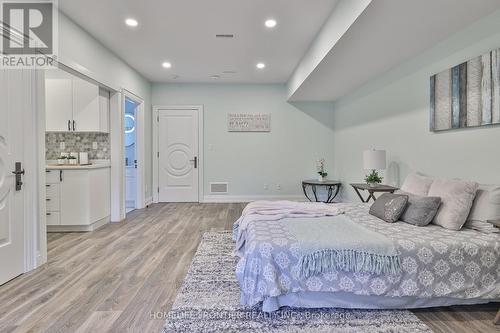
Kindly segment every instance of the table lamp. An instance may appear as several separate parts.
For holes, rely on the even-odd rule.
[[[364,151],[363,155],[364,169],[371,170],[370,174],[366,175],[365,179],[366,183],[371,186],[375,186],[381,183],[383,178],[379,175],[377,170],[386,170],[386,150],[378,150],[372,149],[374,150],[368,150]]]

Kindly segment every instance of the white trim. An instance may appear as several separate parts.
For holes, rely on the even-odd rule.
[[[136,192],[135,209],[141,209],[145,207],[145,197],[146,193],[145,180],[145,115],[144,100],[138,96],[123,88],[123,92],[124,104],[126,97],[138,104],[136,115],[136,155],[137,163],[136,182],[137,188]],[[125,165],[123,165],[123,171],[125,175]],[[123,118],[125,111],[123,106],[123,108]],[[123,162],[126,159],[122,159]],[[124,146],[124,141],[122,145]]]
[[[145,201],[145,205],[146,207],[152,204],[153,202],[153,197],[151,196],[149,197],[147,197]]]
[[[101,219],[89,225],[51,225],[47,226],[47,231],[50,232],[89,232],[94,231],[107,224],[110,222],[110,216]]]
[[[158,156],[159,148],[158,143],[159,137],[158,128],[159,110],[198,110],[198,161],[199,159],[198,168],[199,175],[198,186],[198,202],[204,202],[204,112],[203,105],[169,105],[165,106],[157,105],[153,107],[153,162],[153,185],[152,190],[154,203],[159,203],[158,192],[159,181],[158,178],[158,163],[159,161]]]
[[[237,196],[215,195],[205,195],[203,199],[203,203],[243,203],[261,200],[283,200],[300,201],[304,201],[306,200],[303,195],[259,195]]]
[[[27,272],[32,270],[41,265],[47,261],[47,249],[46,245],[45,197],[38,193],[45,193],[45,103],[44,74],[44,70],[26,70],[26,75],[23,79],[27,86],[21,88],[30,93],[30,99],[24,113],[24,147],[23,168],[27,171],[23,178],[24,186],[24,264],[24,271]]]
[[[38,115],[32,117],[37,118],[35,131],[37,138],[35,146],[37,146],[37,184],[38,188],[37,193],[34,194],[37,200],[37,207],[38,217],[35,221],[35,228],[37,227],[38,235],[36,232],[34,238],[37,245],[33,250],[35,251],[35,261],[33,269],[47,262],[47,245],[46,222],[46,205],[45,196],[46,184],[45,173],[46,159],[45,144],[46,122],[45,97],[45,70],[38,70],[36,74],[37,100],[37,110],[35,111]],[[43,195],[38,194],[43,192]]]
[[[111,164],[111,222],[118,222],[125,219],[125,189],[124,185],[125,181],[124,159],[125,153],[123,129],[124,116],[122,92],[117,91],[110,94],[110,140],[111,152],[110,151]]]

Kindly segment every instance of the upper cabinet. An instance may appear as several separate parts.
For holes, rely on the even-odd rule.
[[[46,78],[46,131],[57,132],[109,132],[109,93],[95,84],[58,69],[47,71]],[[106,97],[107,92],[107,102],[103,101]]]
[[[51,76],[46,79],[45,83],[46,95],[46,131],[70,131],[72,128],[72,111],[73,107],[72,88],[72,76],[64,71],[55,70],[51,70],[46,72]]]

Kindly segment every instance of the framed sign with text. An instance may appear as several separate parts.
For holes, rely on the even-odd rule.
[[[229,113],[227,118],[228,122],[228,132],[270,132],[270,114],[259,114],[237,113]]]

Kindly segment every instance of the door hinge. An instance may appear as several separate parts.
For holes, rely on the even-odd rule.
[[[159,116],[157,116],[157,122],[159,122]]]
[[[158,159],[160,155],[158,151],[157,154]]]
[[[157,189],[157,193],[159,193],[160,189],[159,186]]]

